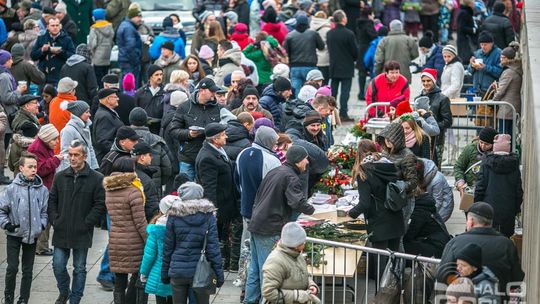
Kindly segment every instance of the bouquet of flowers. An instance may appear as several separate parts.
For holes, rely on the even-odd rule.
[[[350,176],[339,170],[336,166],[334,169],[329,172],[324,174],[321,178],[319,182],[315,186],[315,190],[324,193],[329,194],[333,194],[341,196],[345,190],[352,189],[352,180]]]
[[[352,169],[355,162],[357,151],[357,147],[353,145],[334,145],[329,148],[328,155],[330,162],[336,167],[348,174],[349,174]]]
[[[365,127],[365,125],[366,121],[362,120],[361,120],[351,128],[350,132],[355,136],[361,138],[370,138],[370,134],[366,132]]]

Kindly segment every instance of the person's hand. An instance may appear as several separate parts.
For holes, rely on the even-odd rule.
[[[47,43],[48,44],[44,44],[41,49],[42,52],[45,52],[49,50],[50,49],[50,45]]]
[[[58,154],[53,157],[55,157],[59,160],[63,160],[64,159],[64,155],[62,154]]]
[[[298,295],[296,301],[296,302],[301,303],[308,303],[311,299],[310,295],[311,295],[310,291],[308,290],[298,290]]]
[[[28,88],[27,89],[27,85],[18,85],[16,89],[18,92],[22,94],[26,92]]]
[[[20,227],[20,225],[14,225],[10,223],[9,223],[5,225],[5,230],[7,230],[9,232],[13,233],[16,229]]]
[[[148,282],[147,281],[147,277],[146,276],[141,274],[140,277],[140,281],[144,283]]]
[[[419,116],[423,116],[428,112],[424,109],[418,109],[417,112],[421,115]]]
[[[195,138],[199,136],[200,136],[201,132],[192,130],[189,130],[189,135],[191,138]]]
[[[465,182],[463,181],[458,181],[456,184],[456,188],[460,193],[461,196],[463,196],[465,189]]]
[[[478,63],[480,64],[476,64],[476,69],[478,70],[482,70],[487,66],[483,63]]]
[[[319,292],[318,291],[317,287],[312,285],[313,286],[308,287],[310,288],[308,289],[311,294],[315,295]]]
[[[472,67],[473,66],[474,67],[476,65],[475,60],[476,58],[473,56],[471,56],[470,61],[469,61]]]

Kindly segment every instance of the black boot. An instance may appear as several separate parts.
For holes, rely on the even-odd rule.
[[[148,302],[148,294],[146,294],[144,288],[137,288],[136,291],[136,304],[147,304]]]
[[[14,296],[12,295],[5,295],[4,298],[4,302],[1,303],[10,304],[14,304]]]
[[[123,291],[114,291],[113,294],[113,303],[116,304],[124,304],[126,303],[125,298],[125,292]]]

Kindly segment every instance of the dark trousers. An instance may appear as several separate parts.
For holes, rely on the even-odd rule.
[[[418,32],[420,27],[420,23],[416,22],[404,22],[404,30],[407,35],[411,35],[414,37],[418,37]]]
[[[176,278],[171,278],[171,283],[173,295],[173,304],[187,304],[188,294],[188,289],[190,288],[192,283],[192,279]],[[208,304],[210,295],[208,294],[194,292],[195,298],[197,304]]]
[[[434,14],[436,15],[420,15],[421,24],[422,24],[423,33],[424,33],[429,30],[433,32],[434,36],[433,38],[434,42],[438,42],[439,36],[439,26],[438,24],[439,14]]]
[[[238,265],[240,254],[241,244],[241,240],[243,228],[243,222],[241,217],[239,217],[231,220],[229,219],[226,220],[218,219],[217,225],[221,251],[223,262],[223,266],[224,270],[238,270]]]
[[[36,243],[30,244],[23,243],[21,238],[8,235],[7,238],[6,248],[7,254],[7,264],[5,280],[5,289],[4,293],[6,299],[14,299],[14,294],[16,285],[16,281],[19,265],[19,255],[22,248],[22,256],[21,260],[22,264],[21,268],[22,272],[22,276],[20,288],[20,294],[19,299],[28,302],[30,295],[33,273],[33,269],[35,254]]]
[[[328,85],[330,79],[329,70],[329,66],[323,66],[325,67],[320,66],[322,67],[317,67],[321,72],[324,78],[323,82],[323,86]]]
[[[514,235],[515,231],[515,217],[513,217],[501,223],[493,223],[493,228],[495,229],[502,234],[509,238]]]
[[[103,88],[103,82],[101,81],[104,76],[108,74],[109,68],[111,66],[94,66],[94,70],[99,88]]]
[[[358,71],[358,79],[359,89],[358,96],[357,96],[359,100],[365,100],[366,80],[366,79],[368,75],[368,70],[364,67],[363,63],[359,64]],[[369,77],[374,78],[373,74]]]
[[[385,270],[386,265],[388,261],[388,256],[380,256],[380,260],[376,254],[369,254],[369,277],[377,282],[377,277],[380,278]],[[371,242],[371,247],[378,249],[382,249],[384,250],[388,249],[392,251],[398,251],[401,238],[396,238],[392,239],[378,242]]]
[[[159,304],[173,304],[173,300],[172,296],[166,297],[161,297],[156,295],[156,303]]]
[[[340,117],[348,117],[348,102],[350,94],[352,83],[352,78],[331,78],[331,86],[332,94],[337,100],[337,97],[340,85],[341,83],[341,89],[339,101],[340,106],[339,111]]]
[[[125,293],[125,303],[135,303],[136,299],[136,284],[138,277],[138,273],[131,274],[128,282],[128,274],[122,273],[115,273],[115,280],[114,293]]]

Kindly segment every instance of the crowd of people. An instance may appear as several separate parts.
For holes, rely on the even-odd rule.
[[[359,203],[347,213],[352,219],[364,214],[371,247],[442,258],[437,280],[451,285],[449,297],[455,297],[460,284],[472,287],[474,297],[495,299],[482,284],[503,284],[524,279],[516,250],[510,240],[523,198],[518,155],[511,151],[514,118],[511,107],[498,107],[496,124],[479,131],[477,139],[462,150],[454,169],[457,191],[474,194],[474,204],[467,213],[467,232],[452,239],[445,226],[454,208],[453,188],[440,171],[447,132],[453,125],[451,99],[459,98],[471,81],[470,93],[510,103],[520,114],[522,73],[519,42],[521,4],[513,0],[495,1],[353,1],[199,1],[192,13],[197,20],[196,31],[188,38],[177,14],[164,17],[160,34],[143,22],[140,4],[126,0],[5,1],[0,2],[0,166],[7,162],[14,179],[0,167],[0,184],[7,185],[0,197],[0,227],[7,232],[7,262],[4,303],[14,303],[17,272],[21,264],[22,274],[18,303],[29,303],[35,255],[51,255],[59,294],[55,303],[80,303],[85,288],[87,255],[97,226],[110,233],[97,280],[104,289],[113,291],[114,303],[147,303],[149,293],[156,296],[157,303],[209,303],[209,295],[191,287],[202,249],[215,273],[217,288],[224,284],[224,271],[238,272],[242,303],[257,303],[263,298],[271,302],[318,303],[319,288],[310,280],[302,254],[307,235],[295,221],[299,214],[314,214],[308,199],[335,156],[328,150],[334,143],[333,130],[342,123],[353,121],[348,107],[353,78],[358,69],[359,93],[351,98],[367,103],[389,102],[391,106],[371,108],[368,115],[391,121],[375,141],[360,139],[351,180],[358,186]],[[403,179],[408,203],[400,211],[386,209],[387,184]],[[420,73],[422,90],[419,96],[411,96],[412,73]],[[117,61],[110,60],[114,45],[118,47]],[[66,269],[69,258],[73,260],[72,278]],[[372,278],[381,275],[371,266]]]

